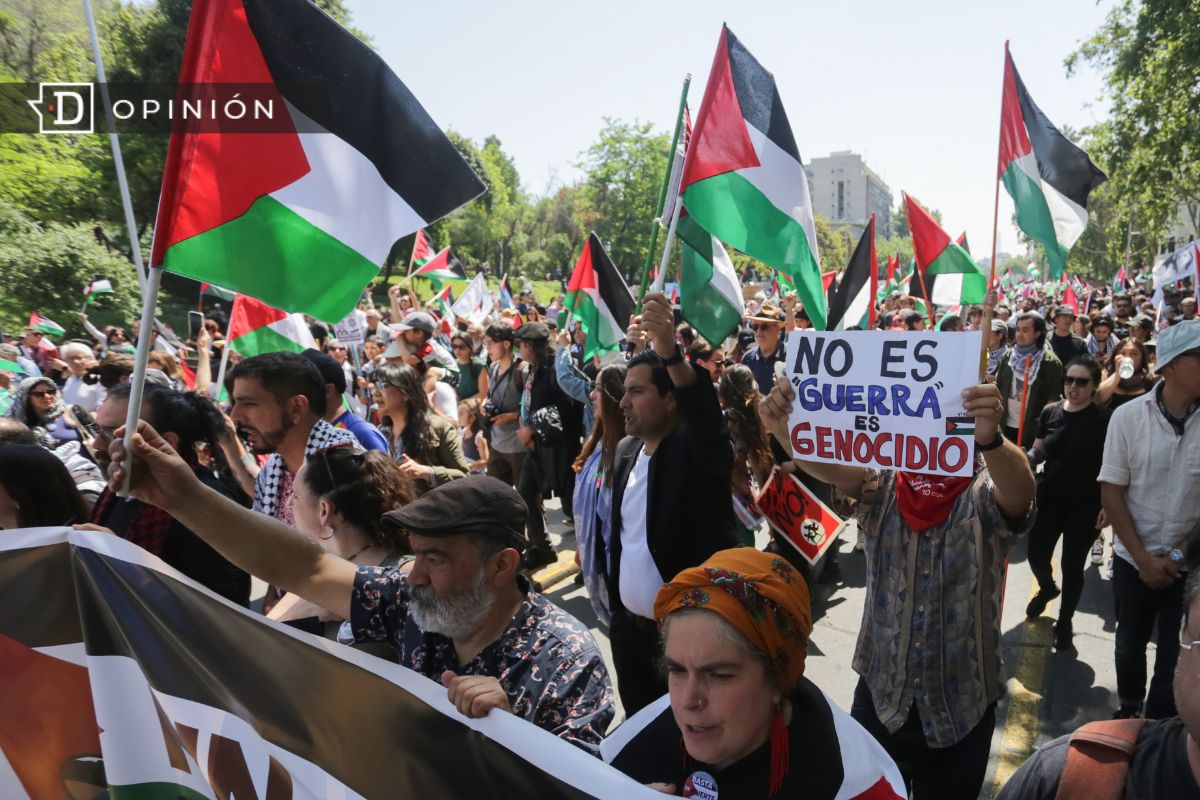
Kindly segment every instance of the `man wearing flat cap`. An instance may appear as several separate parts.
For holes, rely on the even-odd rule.
[[[407,575],[396,568],[358,566],[321,548],[315,541],[271,518],[248,510],[204,487],[162,436],[142,420],[132,441],[135,464],[131,495],[167,511],[235,565],[349,621],[357,642],[387,642],[396,650],[399,663],[447,687],[449,699],[467,717],[484,717],[493,709],[508,711],[594,754],[614,714],[613,689],[599,649],[585,625],[530,588],[520,571],[527,509],[518,492],[497,479],[478,475],[442,484],[406,506],[386,514],[382,524],[406,532],[416,559]],[[112,448],[114,482],[121,479],[126,456],[122,444]]]

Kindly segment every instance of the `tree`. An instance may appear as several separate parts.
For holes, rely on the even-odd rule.
[[[846,266],[855,243],[847,230],[843,228],[834,229],[822,214],[814,214],[814,225],[822,271],[826,272],[840,270]]]
[[[654,218],[663,175],[667,168],[670,137],[664,133],[655,133],[651,123],[626,123],[607,118],[597,141],[581,154],[580,166],[586,174],[582,184],[587,202],[580,215],[584,227],[596,231],[613,261],[632,285],[637,281],[646,258],[650,225]]]
[[[99,242],[93,228],[82,224],[64,225],[59,223],[39,224],[10,204],[0,200],[0,285],[6,289],[0,296],[0,324],[8,331],[23,327],[34,310],[65,326],[69,335],[85,335],[76,317],[83,300],[82,289],[96,275],[107,277],[114,285],[115,293],[98,299],[95,313],[98,322],[118,322],[125,324],[137,318],[141,302],[136,274],[129,261],[111,252]]]
[[[1112,105],[1109,119],[1087,131],[1087,144],[1111,177],[1107,188],[1111,211],[1104,220],[1104,247],[1108,262],[1124,263],[1127,246],[1138,261],[1152,261],[1158,243],[1182,206],[1195,234],[1200,231],[1200,93],[1200,25],[1195,24],[1200,11],[1195,0],[1123,0],[1112,9],[1098,31],[1065,61],[1069,75],[1085,60],[1101,72],[1105,81],[1105,99]],[[1129,232],[1136,229],[1140,235],[1129,241]]]

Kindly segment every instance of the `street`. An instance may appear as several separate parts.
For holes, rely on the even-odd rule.
[[[1052,651],[1052,629],[1059,602],[1055,600],[1037,622],[1026,621],[1024,611],[1036,585],[1025,563],[1025,544],[1023,540],[1014,549],[1008,571],[1003,618],[1004,663],[1009,693],[999,704],[988,774],[980,799],[991,799],[1033,749],[1092,720],[1108,718],[1117,705],[1113,648],[1115,626],[1111,591],[1104,566],[1087,566],[1084,593],[1074,619],[1076,652],[1059,653]],[[860,623],[865,590],[863,554],[854,551],[854,529],[851,525],[838,543],[841,578],[836,584],[818,584],[814,598],[814,627],[806,663],[806,675],[845,709],[849,711],[857,678],[850,666]],[[598,624],[582,586],[575,583],[569,570],[557,570],[564,578],[546,588],[546,594],[589,626],[609,658],[607,637]],[[552,537],[560,552],[560,564],[569,563],[575,535],[565,525],[556,500],[546,504]],[[1153,665],[1153,643],[1147,657]],[[619,709],[616,725],[625,717]],[[539,575],[556,573],[554,567]],[[1058,577],[1057,552],[1054,565]],[[1105,537],[1111,542],[1110,528]],[[1111,558],[1111,546],[1105,556]]]

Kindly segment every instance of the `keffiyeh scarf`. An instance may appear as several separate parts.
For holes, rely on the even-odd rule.
[[[286,466],[281,455],[276,453],[270,457],[256,481],[253,510],[273,517],[277,515],[280,491]],[[353,434],[346,430],[336,428],[323,420],[318,420],[309,435],[305,449],[305,458],[329,447],[350,445],[357,448],[358,444]]]
[[[1036,344],[1026,347],[1017,345],[1012,348],[1009,365],[1013,373],[1016,385],[1023,384],[1026,379],[1026,358],[1030,359],[1028,370],[1028,381],[1032,384],[1036,379],[1045,351],[1041,346]]]
[[[1103,343],[1097,340],[1093,334],[1089,334],[1086,341],[1087,351],[1089,355],[1095,355],[1102,352],[1105,354],[1111,355],[1116,349],[1116,338],[1111,334]]]

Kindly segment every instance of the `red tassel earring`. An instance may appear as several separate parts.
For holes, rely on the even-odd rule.
[[[770,772],[769,797],[775,796],[782,787],[783,781],[788,771],[790,758],[789,735],[783,712],[782,700],[777,707],[771,724],[770,741],[770,757],[771,763]]]

